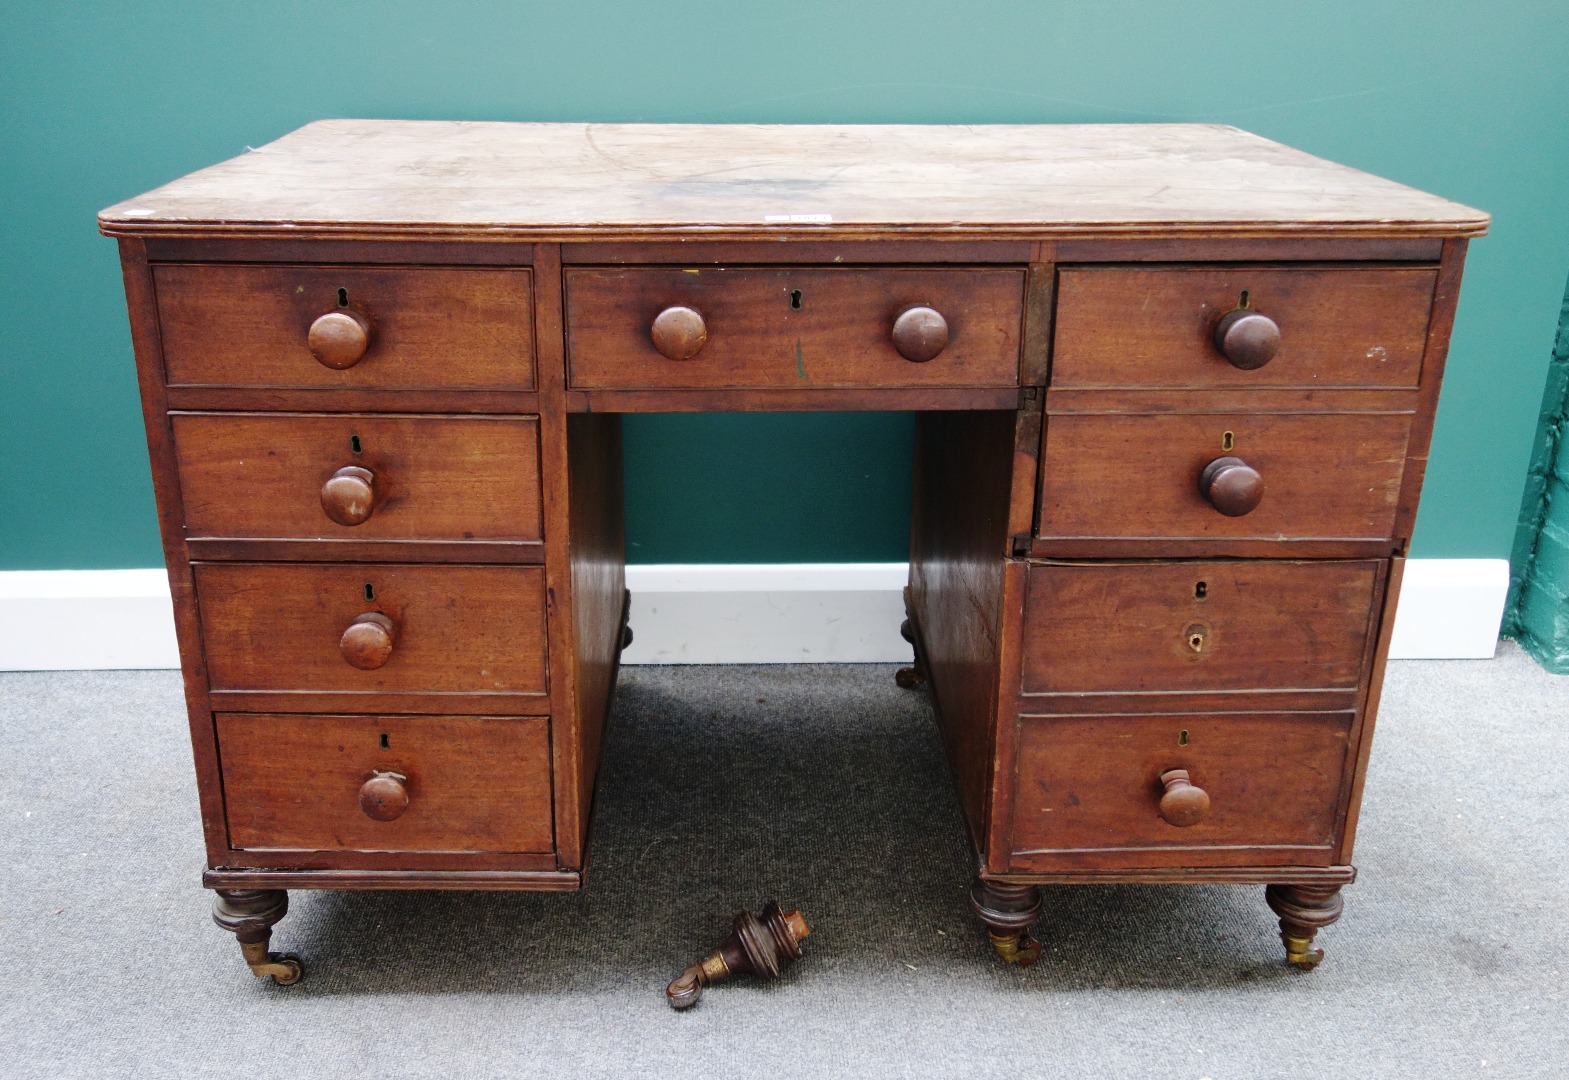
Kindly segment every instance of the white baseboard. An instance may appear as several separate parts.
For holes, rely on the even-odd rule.
[[[1494,657],[1509,588],[1510,568],[1506,559],[1411,559],[1406,562],[1389,655],[1391,659],[1481,659]]]
[[[630,618],[635,641],[623,655],[624,664],[646,664],[865,662],[909,662],[912,650],[897,631],[905,616],[902,593],[909,572],[905,563],[853,564],[687,565],[633,565],[627,567],[627,584],[632,596]]]
[[[79,571],[0,571],[0,670],[130,669],[179,667],[179,663],[168,581],[164,568]]]
[[[635,640],[623,658],[629,664],[908,662],[911,650],[898,634],[907,569],[904,563],[869,564],[637,565],[627,567]],[[178,667],[166,574],[162,569],[145,570],[0,572],[0,670]],[[1484,658],[1493,657],[1508,587],[1507,560],[1419,559],[1408,561],[1390,655],[1396,659]]]

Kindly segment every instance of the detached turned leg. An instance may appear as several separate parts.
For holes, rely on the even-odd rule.
[[[268,952],[272,926],[286,915],[288,908],[288,894],[282,890],[220,890],[215,895],[213,918],[220,927],[235,934],[245,959],[253,974],[258,977],[270,976],[277,985],[289,985],[299,981],[303,973],[302,963],[295,955]]]
[[[1344,910],[1339,886],[1269,885],[1266,889],[1266,902],[1279,917],[1281,939],[1285,946],[1288,962],[1304,970],[1311,970],[1323,960],[1324,950],[1310,947],[1318,930],[1337,921]]]
[[[977,879],[970,892],[970,905],[975,914],[987,927],[994,950],[1004,962],[1025,967],[1032,965],[1040,955],[1041,945],[1029,935],[1029,930],[1042,914],[1042,900],[1037,886],[1000,883]]]
[[[915,649],[915,640],[909,618],[902,622],[900,629],[901,636],[914,648],[914,660],[911,666],[899,669],[895,675],[896,683],[900,688],[911,689],[918,688],[926,682],[926,675],[918,649]]]

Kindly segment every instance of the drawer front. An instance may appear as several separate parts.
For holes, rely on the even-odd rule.
[[[218,714],[216,718],[230,845],[238,849],[488,852],[543,853],[553,849],[548,719],[535,717],[405,716],[384,717]]]
[[[251,387],[411,389],[533,389],[534,381],[530,271],[518,269],[464,269],[165,264],[154,269],[166,374],[170,384]],[[312,353],[312,329],[325,315],[337,318],[333,362],[347,367],[329,367]],[[345,313],[364,320],[364,353],[353,360],[354,345],[344,342]]]
[[[1111,413],[1073,412],[1047,415],[1041,475],[1039,535],[1044,538],[1388,540],[1393,533],[1411,423],[1410,413]],[[1199,489],[1206,467],[1225,457],[1236,458],[1259,475],[1264,491],[1255,508],[1236,517],[1223,513]]]
[[[1016,270],[877,270],[585,269],[568,271],[566,294],[570,385],[579,389],[612,389],[878,387],[964,387],[1017,385],[1024,276]],[[950,336],[936,357],[918,363],[905,358],[894,345],[895,320],[913,306],[927,306],[941,314]],[[707,339],[690,359],[670,359],[656,348],[652,332],[655,319],[671,307],[688,307],[700,315]]]
[[[1338,838],[1340,797],[1352,712],[1241,712],[1232,714],[1060,716],[1024,716],[1019,719],[1012,864],[1015,869],[1101,868],[1238,865],[1330,865]],[[1161,775],[1186,769],[1190,783],[1208,796],[1208,809],[1197,823],[1176,826],[1163,816],[1162,801],[1168,790]],[[1185,791],[1167,803],[1171,817],[1181,822],[1182,801]]]
[[[1180,388],[1317,387],[1412,388],[1418,383],[1436,277],[1436,269],[1104,268],[1073,267],[1059,272],[1052,373],[1054,387]],[[1242,294],[1247,293],[1247,309],[1270,319],[1278,329],[1278,351],[1259,368],[1235,367],[1215,342],[1219,321],[1238,306]]]
[[[441,693],[544,694],[547,685],[544,580],[541,568],[506,566],[198,563],[193,566],[209,681],[214,690],[252,690]],[[365,624],[373,613],[391,622],[382,636]],[[383,659],[378,667],[354,667],[350,655],[363,664]]]
[[[1023,693],[1199,692],[1248,690],[1353,689],[1359,685],[1382,585],[1382,563],[1374,561],[1292,562],[1260,560],[1085,564],[1039,564],[1030,566],[1026,604],[1023,673]]]
[[[537,420],[530,417],[444,417],[293,414],[173,413],[171,417],[189,537],[539,541],[542,532]]]

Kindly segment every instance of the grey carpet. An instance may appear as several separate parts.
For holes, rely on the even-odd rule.
[[[1312,975],[1286,969],[1261,887],[1085,887],[1048,889],[1042,962],[1026,972],[997,964],[965,905],[970,861],[951,783],[924,697],[895,689],[888,666],[633,668],[623,672],[585,890],[577,894],[297,893],[274,942],[305,957],[307,980],[289,989],[251,978],[232,939],[211,925],[178,678],[170,671],[0,675],[0,1071],[4,1076],[492,1076],[1215,1077],[1563,1076],[1569,1073],[1569,1027],[1563,993],[1569,888],[1565,817],[1569,770],[1569,679],[1551,677],[1507,644],[1497,661],[1392,664],[1346,915],[1320,937],[1329,959]],[[665,1006],[662,985],[721,938],[733,910],[772,897],[801,907],[815,928],[803,959],[779,984],[716,987],[690,1014]]]

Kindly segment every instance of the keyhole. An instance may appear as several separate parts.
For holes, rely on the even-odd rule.
[[[1185,746],[1189,744],[1189,731],[1186,729],[1181,729],[1178,734],[1177,743],[1180,746]],[[383,735],[383,748],[386,748],[385,737]]]
[[[380,748],[386,750],[390,748],[389,734],[383,732],[380,736]],[[1182,741],[1185,742],[1186,731],[1184,732]]]
[[[375,601],[375,595],[374,588],[372,583],[368,582],[364,584],[364,596],[367,601]]]
[[[791,308],[794,310],[802,310],[802,292],[799,290],[795,290],[790,293]]]
[[[353,454],[357,455],[362,453],[362,445],[360,437],[356,434],[352,434],[350,440],[351,450]]]
[[[339,288],[337,291],[338,305],[341,307],[347,307],[349,302],[347,290],[344,288]]]
[[[1201,580],[1195,584],[1194,595],[1196,599],[1202,600],[1207,598],[1207,582]]]
[[[1238,308],[1244,309],[1248,307],[1249,301],[1249,290],[1243,290],[1239,293],[1238,304]]]
[[[1224,431],[1221,443],[1222,451],[1231,451],[1234,447],[1234,440],[1235,442],[1234,432],[1230,431]]]

